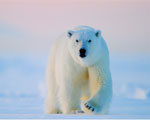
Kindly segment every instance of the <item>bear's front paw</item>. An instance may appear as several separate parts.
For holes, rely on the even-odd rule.
[[[93,112],[95,111],[95,109],[91,104],[87,102],[87,103],[84,104],[86,108]]]

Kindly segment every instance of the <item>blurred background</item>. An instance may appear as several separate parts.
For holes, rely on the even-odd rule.
[[[150,0],[60,0],[0,0],[0,114],[13,113],[38,113],[43,113],[43,100],[46,94],[45,75],[45,71],[51,46],[56,38],[65,31],[79,25],[86,25],[91,26],[102,31],[102,34],[108,45],[110,53],[110,59],[113,84],[114,100],[111,114],[150,114],[149,110],[150,106]],[[132,110],[131,105],[130,110],[125,108],[122,112],[118,109],[123,108],[123,104],[125,99],[128,101],[133,101],[132,103],[126,102],[127,106],[136,103]],[[139,112],[135,109],[140,100],[141,104]],[[121,106],[116,107],[117,103]]]

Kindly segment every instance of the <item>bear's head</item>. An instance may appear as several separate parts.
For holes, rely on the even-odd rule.
[[[101,38],[102,38],[100,30],[94,30],[93,28],[86,26],[81,26],[67,32],[67,40],[69,52],[73,59],[75,61],[81,65],[87,67],[97,63],[96,62],[100,59],[102,52],[102,42]]]

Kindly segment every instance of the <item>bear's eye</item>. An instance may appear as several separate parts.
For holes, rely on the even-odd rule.
[[[76,42],[79,42],[79,40],[76,40]]]
[[[93,40],[88,40],[89,43],[93,42],[91,41]]]

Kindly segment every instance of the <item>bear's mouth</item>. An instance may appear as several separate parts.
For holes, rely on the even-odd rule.
[[[85,58],[87,56],[84,54],[80,54],[81,59],[82,58]]]

